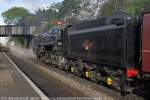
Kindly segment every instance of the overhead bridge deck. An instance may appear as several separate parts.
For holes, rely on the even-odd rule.
[[[0,28],[0,35],[1,37],[10,36],[22,36],[33,35],[37,29],[38,27],[38,25],[1,25]]]

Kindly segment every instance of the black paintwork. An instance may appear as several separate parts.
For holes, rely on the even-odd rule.
[[[88,61],[107,65],[108,66],[127,67],[136,66],[138,62],[135,58],[138,57],[139,59],[139,53],[138,55],[136,49],[140,48],[136,48],[138,44],[137,40],[137,36],[135,35],[139,34],[135,32],[135,25],[134,18],[126,13],[120,12],[119,13],[115,13],[108,17],[92,21],[80,23],[78,23],[74,25],[68,29],[68,36],[67,53],[66,55],[70,58],[83,59],[81,60]],[[83,45],[86,40],[90,41],[92,45],[92,47],[88,50],[87,51]]]
[[[63,29],[55,28],[52,29],[48,32],[40,35],[35,39],[35,41],[34,45],[39,46],[47,47],[48,46],[59,47],[56,52],[61,52],[61,55],[63,52],[63,56],[70,58],[77,59],[81,59],[85,61],[102,64],[105,64],[106,66],[127,67],[133,67],[138,65],[138,62],[140,57],[139,50],[140,50],[138,37],[139,39],[139,33],[136,32],[135,22],[134,18],[126,13],[122,12],[118,12],[104,18],[91,21],[89,21],[77,23],[71,26],[69,26]],[[85,48],[85,41],[89,42],[91,46],[87,51]],[[58,42],[62,42],[62,45],[58,46]],[[137,58],[139,59],[134,59]]]

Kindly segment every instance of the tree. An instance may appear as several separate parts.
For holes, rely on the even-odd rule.
[[[6,11],[2,13],[2,18],[3,16],[4,22],[8,25],[12,25],[23,24],[23,21],[22,23],[23,19],[26,19],[24,18],[31,14],[29,12],[27,9],[20,7],[14,7],[12,8],[11,8]],[[23,45],[25,40],[25,38],[23,37],[10,37],[8,42],[14,41],[18,44],[19,44]],[[29,18],[27,19],[29,20]],[[27,21],[29,22],[31,21]]]
[[[80,3],[81,5],[81,0],[64,0],[62,3],[61,10],[60,8],[60,13],[62,16],[62,18],[66,17],[66,16],[71,18],[71,17],[76,15],[79,14],[79,10],[81,9]]]
[[[56,21],[60,20],[64,20],[66,24],[67,23],[71,23],[76,22],[76,16],[78,16],[81,8],[81,1],[83,0],[64,0],[64,1],[52,4],[48,7],[46,8],[48,9],[38,9],[40,10],[36,11],[36,15],[39,20],[45,22],[43,21],[49,22],[49,27],[53,27],[56,26]]]
[[[63,1],[62,2],[62,6],[60,7],[59,14],[58,15],[60,19],[64,19],[66,23],[73,23],[77,21],[76,15],[77,16],[78,16],[81,8],[81,4],[82,0],[65,0]]]
[[[135,16],[139,16],[142,11],[143,6],[148,3],[150,3],[150,0],[106,0],[102,5],[102,6],[99,12],[99,17],[101,17],[109,15],[113,12],[116,11],[124,11],[129,13]]]
[[[29,11],[28,10],[21,7],[14,7],[12,8],[11,8],[6,11],[2,13],[2,17],[3,17],[5,23],[8,24],[19,24],[23,17],[27,16],[29,13]]]
[[[107,16],[116,11],[125,11],[125,10],[127,6],[127,4],[129,0],[106,0],[102,5],[99,11],[99,17]]]
[[[50,30],[51,26],[52,27],[56,26],[54,22],[56,20],[61,19],[61,15],[59,13],[61,5],[62,7],[61,3],[55,3],[57,4],[52,4],[48,7],[46,8],[48,9],[38,9],[38,12],[37,10],[35,15],[38,21],[41,22],[48,22],[49,24],[48,26]]]
[[[83,1],[82,2],[82,8],[80,12],[81,19],[89,20],[97,18],[97,17],[99,13],[99,9],[100,11],[101,6],[105,0],[85,0]]]
[[[132,14],[136,16],[138,16],[140,13],[141,15],[141,13],[143,9],[142,8],[146,5],[144,4],[150,4],[150,0],[133,0],[132,3],[131,1],[129,5],[128,3],[127,11]],[[150,6],[150,5],[149,5],[149,6]]]
[[[24,25],[39,25],[40,23],[41,22],[37,19],[36,15],[32,14],[30,14],[26,16],[22,18],[22,19],[19,24]]]
[[[23,45],[25,41],[24,42],[25,38],[20,36],[21,37],[10,37],[8,41],[8,43],[12,41],[15,41],[15,44],[18,44]]]

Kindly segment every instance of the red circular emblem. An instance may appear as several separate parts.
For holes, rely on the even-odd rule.
[[[87,39],[83,42],[82,46],[83,46],[85,50],[89,50],[93,45],[91,41]]]

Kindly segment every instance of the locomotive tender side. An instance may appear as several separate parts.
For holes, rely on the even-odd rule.
[[[139,45],[136,43],[137,37],[137,33],[135,33],[135,23],[133,17],[125,13],[115,13],[109,17],[101,19],[94,21],[94,24],[92,21],[74,25],[68,29],[68,46],[67,51],[68,49],[67,56],[69,57],[77,59],[81,59],[85,61],[88,61],[97,63],[102,64],[106,66],[123,67],[125,68],[130,67],[137,67],[139,62],[134,58],[138,57],[139,59],[139,54],[137,54],[137,50],[136,45]]]

